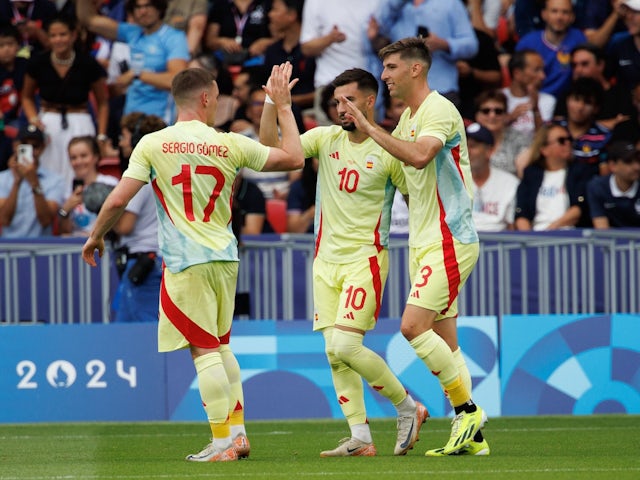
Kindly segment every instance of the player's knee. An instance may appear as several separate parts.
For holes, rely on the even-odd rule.
[[[347,364],[351,364],[358,356],[362,348],[362,338],[354,336],[354,334],[340,332],[340,333],[335,332],[332,345],[335,354],[338,359]]]
[[[332,367],[340,363],[342,363],[338,357],[332,345],[326,345],[325,348],[325,353],[329,363]]]
[[[402,322],[400,327],[400,331],[406,340],[410,341],[414,338],[419,334],[416,329],[414,325],[407,322]]]

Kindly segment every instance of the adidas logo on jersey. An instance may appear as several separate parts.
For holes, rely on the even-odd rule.
[[[349,312],[343,316],[344,319],[348,319],[353,320],[355,319],[353,312]]]
[[[413,292],[412,292],[410,296],[414,298],[420,298],[419,291],[417,290]]]
[[[328,155],[332,158],[339,160],[339,151],[335,151],[337,152],[334,152]]]

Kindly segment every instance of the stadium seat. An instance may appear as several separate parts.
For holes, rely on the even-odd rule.
[[[103,174],[113,176],[117,178],[121,178],[120,161],[119,157],[104,157],[100,159],[97,167],[99,172]]]
[[[287,233],[287,203],[285,200],[275,199],[266,199],[266,217],[273,229],[277,233]]]

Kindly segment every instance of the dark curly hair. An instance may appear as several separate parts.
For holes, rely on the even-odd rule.
[[[153,7],[158,10],[160,14],[160,18],[164,18],[166,11],[168,7],[168,0],[148,0]],[[125,7],[126,12],[130,14],[134,12],[135,7],[138,0],[126,0]]]

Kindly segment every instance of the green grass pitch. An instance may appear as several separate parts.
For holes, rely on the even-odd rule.
[[[250,458],[238,462],[201,464],[183,461],[185,454],[198,452],[208,441],[209,433],[207,423],[89,423],[0,425],[0,480],[149,479],[401,479],[554,479],[640,479],[640,415],[595,415],[591,416],[509,417],[490,419],[484,431],[492,450],[490,457],[461,457],[427,458],[423,453],[428,449],[443,446],[451,430],[448,419],[428,420],[421,432],[421,439],[406,457],[394,457],[392,453],[395,440],[395,419],[372,419],[371,428],[379,455],[374,458],[319,458],[319,451],[335,447],[339,439],[348,435],[346,421],[248,421],[247,428],[252,448]]]

